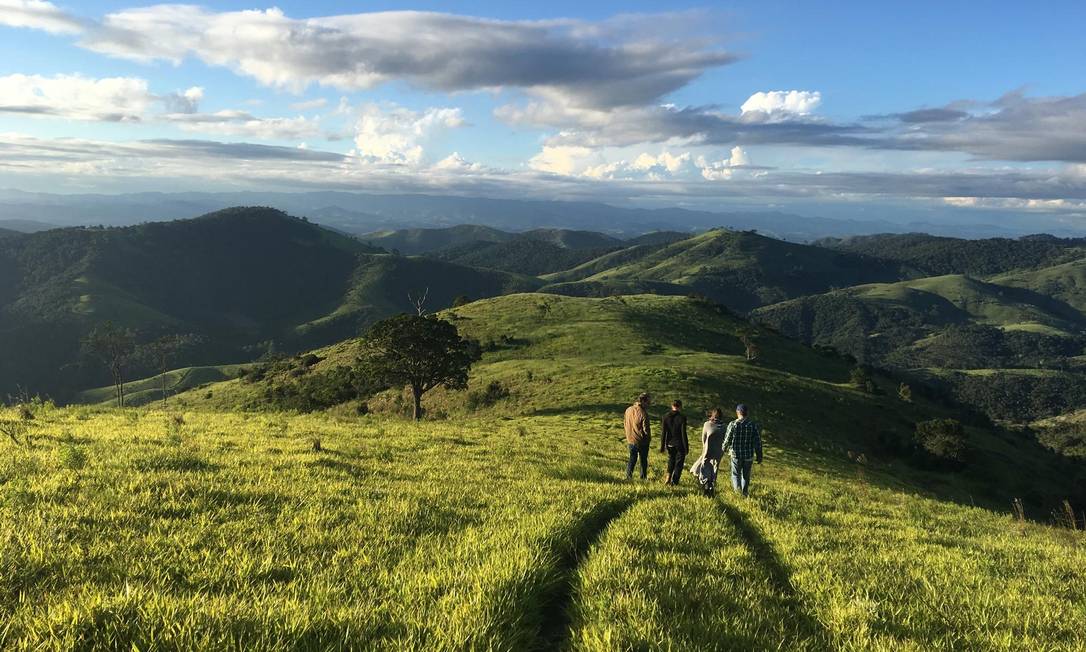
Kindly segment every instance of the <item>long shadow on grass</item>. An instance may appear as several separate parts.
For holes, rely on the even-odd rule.
[[[798,638],[816,640],[828,645],[830,638],[827,631],[819,621],[807,612],[799,595],[792,583],[790,573],[772,545],[746,516],[734,506],[721,502],[720,507],[754,557],[765,570],[775,589],[785,597],[787,605],[794,616],[795,633]]]
[[[542,617],[535,650],[559,650],[567,648],[571,632],[574,598],[576,591],[577,569],[593,546],[602,536],[609,525],[634,505],[635,500],[631,498],[602,503],[587,514],[578,525],[568,546],[563,546],[559,551],[560,558],[556,574],[557,580],[544,596],[541,609]]]

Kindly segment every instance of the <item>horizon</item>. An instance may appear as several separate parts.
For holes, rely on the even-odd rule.
[[[442,2],[374,5],[365,13],[344,14],[337,2],[287,3],[258,11],[230,1],[197,5],[152,5],[106,1],[72,4],[30,0],[0,0],[0,154],[0,186],[30,193],[119,195],[146,192],[339,192],[595,202],[626,208],[682,208],[720,213],[766,211],[834,219],[942,226],[989,224],[1015,232],[1086,234],[1086,94],[1075,74],[1086,56],[1074,33],[1086,9],[1068,1],[1043,14],[1008,2],[982,15],[968,7],[923,3],[907,10],[854,3],[815,8],[741,2],[724,9],[696,3],[673,5],[664,13],[651,3],[549,3],[545,8]]]

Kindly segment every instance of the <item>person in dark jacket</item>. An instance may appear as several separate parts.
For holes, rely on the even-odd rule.
[[[684,462],[689,449],[689,444],[687,432],[687,418],[682,412],[682,404],[681,400],[674,400],[671,406],[671,411],[663,417],[660,453],[667,452],[668,458],[665,485],[674,486],[678,484],[684,469]]]

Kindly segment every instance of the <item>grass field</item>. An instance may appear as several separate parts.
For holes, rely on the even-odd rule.
[[[307,415],[238,409],[258,396],[261,385],[234,379],[180,394],[164,412],[157,403],[125,411],[98,405],[46,410],[33,423],[33,447],[0,446],[0,650],[110,649],[607,650],[838,650],[1079,649],[1086,647],[1086,544],[1082,533],[1012,518],[1010,497],[1061,490],[1042,452],[997,433],[970,427],[971,464],[957,473],[923,470],[870,449],[876,433],[909,434],[916,421],[950,414],[938,404],[899,401],[889,380],[880,395],[847,386],[849,363],[763,332],[758,363],[746,362],[734,329],[742,323],[706,303],[675,297],[643,296],[599,300],[517,294],[467,305],[445,315],[487,348],[473,373],[470,392],[500,381],[509,394],[488,407],[470,408],[463,392],[435,392],[424,399],[431,419],[418,424],[405,420],[395,391],[370,400],[372,413],[360,417],[351,404]],[[677,490],[660,485],[663,457],[655,452],[649,482],[623,481],[622,409],[631,396],[648,387],[661,398],[684,397],[694,418],[703,407],[746,400],[764,429],[767,451],[749,500],[722,491],[713,500],[695,493],[688,476]],[[315,374],[352,358],[350,342],[321,350]],[[1030,505],[1028,516],[1046,522],[1050,514]]]
[[[7,448],[0,462],[0,649],[568,649],[591,650],[654,649],[1076,649],[1086,644],[1086,549],[1081,534],[1015,521],[1008,515],[939,502],[830,459],[770,447],[749,501],[724,494],[714,500],[695,495],[689,483],[672,492],[656,482],[621,482],[622,451],[613,422],[586,416],[416,424],[380,418],[342,420],[323,415],[189,413],[181,424],[163,412],[72,409],[40,418],[33,449]],[[651,475],[663,472],[657,456]]]

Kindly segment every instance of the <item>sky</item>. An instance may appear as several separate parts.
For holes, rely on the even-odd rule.
[[[52,193],[320,189],[592,200],[624,205],[798,211],[819,215],[960,221],[1004,219],[1086,230],[1086,2],[1067,2],[679,2],[285,2],[266,6],[244,2],[156,5],[109,1],[0,0],[0,188]]]

